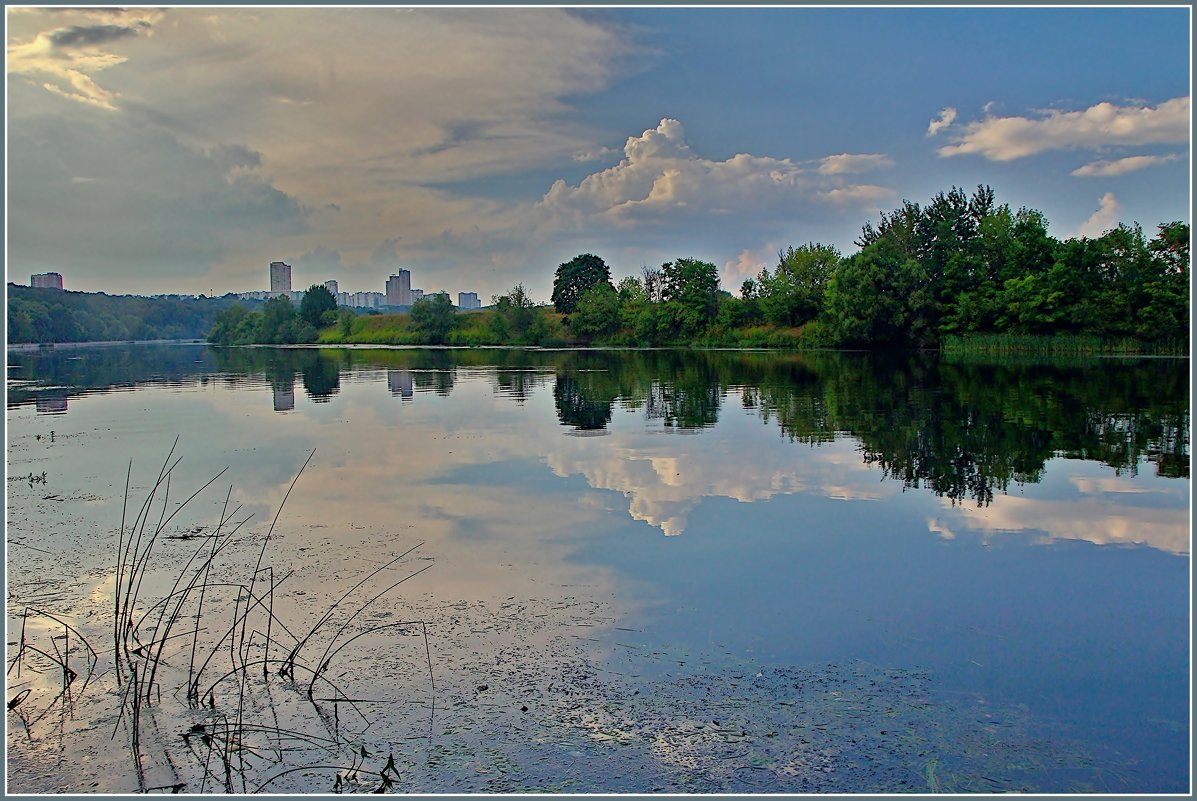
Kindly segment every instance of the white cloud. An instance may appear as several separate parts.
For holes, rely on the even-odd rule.
[[[760,273],[763,268],[775,266],[780,248],[776,243],[771,242],[761,247],[742,250],[735,258],[724,263],[721,272],[721,285],[729,291],[738,292],[745,279],[755,279]]]
[[[1107,192],[1099,200],[1099,209],[1080,225],[1074,235],[1076,237],[1082,237],[1095,238],[1118,226],[1122,209],[1113,192]]]
[[[950,126],[954,121],[957,115],[956,109],[951,107],[946,107],[940,111],[938,116],[930,121],[927,131],[927,136],[934,136],[942,130]],[[986,109],[988,111],[988,103]]]
[[[895,197],[896,193],[891,188],[880,186],[863,184],[836,188],[820,192],[816,195],[821,199],[839,204],[857,204],[861,205],[887,201]]]
[[[1111,161],[1103,160],[1093,161],[1078,168],[1070,173],[1074,176],[1091,177],[1101,177],[1116,176],[1175,160],[1179,157],[1175,153],[1162,156],[1132,156]]]
[[[828,187],[827,180],[840,174],[891,165],[891,161],[882,154],[842,154],[824,158],[816,176],[790,160],[740,153],[720,162],[696,155],[687,142],[682,122],[664,117],[657,127],[626,139],[624,158],[615,166],[586,176],[576,186],[558,179],[538,204],[539,213],[562,224],[571,219],[578,225],[602,222],[619,226],[632,226],[683,213],[690,219],[738,214],[749,208],[759,211],[820,199],[838,202],[869,202],[894,196],[892,190],[873,185]]]
[[[887,168],[893,166],[894,161],[884,154],[849,154],[845,153],[829,156],[823,158],[818,169],[819,174],[830,175],[865,172],[871,170]]]
[[[1157,106],[1117,106],[1108,102],[1099,103],[1083,111],[1048,111],[1037,118],[988,116],[980,121],[969,123],[952,144],[939,148],[939,155],[945,157],[968,154],[978,154],[992,161],[1009,161],[1053,150],[1165,143],[1186,143],[1189,136],[1190,101],[1188,96],[1171,99]]]
[[[652,217],[682,209],[689,213],[720,214],[740,209],[746,203],[758,204],[786,196],[798,196],[807,185],[801,168],[789,160],[738,154],[724,161],[713,161],[701,158],[692,151],[685,139],[684,125],[676,119],[663,118],[657,127],[628,138],[624,148],[625,157],[617,165],[585,177],[574,187],[558,179],[537,205],[543,213],[558,220],[571,219],[582,221],[597,216],[613,224],[634,224]]]

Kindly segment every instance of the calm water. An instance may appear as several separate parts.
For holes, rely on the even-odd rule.
[[[1188,361],[1114,360],[1048,365],[829,354],[463,350],[211,349],[198,345],[48,348],[8,352],[8,633],[9,697],[30,690],[8,717],[9,791],[120,791],[180,785],[187,791],[447,791],[792,792],[927,791],[1186,792],[1189,788],[1190,495]],[[133,611],[147,616],[140,639],[153,642],[161,604],[225,515],[243,523],[203,579],[211,586],[202,609],[188,597],[132,748],[113,651],[113,576],[128,475],[131,521],[176,441],[168,511],[227,467],[218,480],[163,525]],[[309,701],[309,675],[263,676],[248,663],[274,666],[315,626],[299,661],[326,668]],[[229,643],[261,553],[255,598],[273,580],[273,619],[255,609],[236,648]],[[193,641],[210,656],[204,702],[188,704]],[[80,678],[63,690],[61,654]]]

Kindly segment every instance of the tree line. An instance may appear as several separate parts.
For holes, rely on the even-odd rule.
[[[1189,313],[1189,223],[1165,222],[1150,240],[1139,226],[1122,224],[1099,237],[1053,238],[1041,211],[999,204],[991,187],[981,185],[971,195],[956,186],[921,205],[909,201],[863,226],[855,254],[845,256],[832,246],[813,242],[780,250],[776,264],[743,281],[738,297],[721,287],[717,265],[694,258],[679,258],[614,282],[610,267],[597,254],[582,254],[556,267],[550,307],[535,304],[522,284],[492,299],[493,307],[481,314],[457,314],[446,296],[437,295],[414,304],[409,314],[364,319],[348,310],[337,311],[321,285],[312,286],[298,311],[284,298],[269,302],[258,314],[230,309],[217,320],[210,339],[224,344],[317,341],[335,343],[664,346],[681,345],[877,348],[960,347],[960,343],[1006,343],[1039,338],[1086,343],[1092,348],[1188,353]]]
[[[203,339],[208,335],[219,312],[234,305],[235,299],[229,296],[218,298],[156,298],[67,291],[9,283],[7,287],[7,342],[12,343],[55,343],[140,340]]]
[[[863,227],[856,253],[845,257],[834,247],[813,242],[779,252],[777,264],[742,282],[738,299],[720,288],[716,266],[685,257],[613,283],[608,265],[594,254],[583,254],[557,268],[552,300],[571,331],[584,342],[652,345],[696,341],[714,344],[799,344],[841,347],[937,347],[949,338],[985,335],[1068,335],[1108,341],[1126,340],[1186,352],[1189,326],[1189,224],[1166,222],[1149,241],[1139,226],[1120,225],[1099,237],[1058,240],[1050,236],[1042,212],[997,204],[992,189],[981,185],[971,196],[957,187],[937,195],[925,206],[909,202]]]

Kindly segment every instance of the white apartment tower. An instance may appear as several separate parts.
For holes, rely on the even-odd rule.
[[[397,273],[391,275],[386,282],[386,305],[395,306],[410,306],[413,302],[411,284],[411,272],[401,268]]]
[[[481,304],[476,292],[458,292],[458,307],[463,310],[476,309],[481,308]]]
[[[275,261],[270,264],[270,290],[272,294],[289,294],[291,291],[291,265],[285,263],[281,261]]]

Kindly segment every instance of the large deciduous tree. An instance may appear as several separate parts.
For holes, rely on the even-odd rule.
[[[305,293],[300,304],[300,316],[310,325],[319,329],[324,323],[324,312],[336,312],[337,306],[336,300],[331,291],[325,286],[321,284],[313,284]]]
[[[556,271],[551,299],[557,311],[563,314],[570,314],[575,310],[582,295],[597,284],[604,283],[610,285],[611,277],[609,268],[601,258],[592,254],[580,254],[570,261],[559,265]]]
[[[661,271],[663,287],[662,296],[666,304],[671,310],[676,333],[684,337],[692,337],[702,332],[714,318],[718,310],[719,286],[718,269],[714,264],[690,258],[682,258],[662,265]]]
[[[422,298],[413,305],[410,312],[412,324],[431,344],[444,344],[456,321],[454,308],[447,294],[438,293],[428,297]]]

